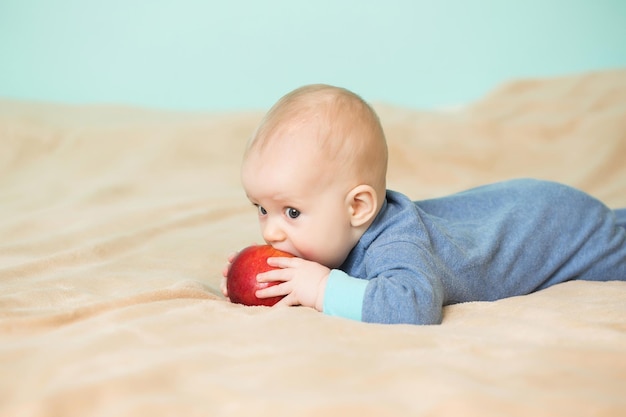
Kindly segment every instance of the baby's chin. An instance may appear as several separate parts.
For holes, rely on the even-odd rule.
[[[313,256],[301,256],[302,258],[310,261],[315,262],[326,267],[330,269],[337,269],[341,266],[343,262],[341,260],[341,262],[336,259],[327,259],[319,257]]]

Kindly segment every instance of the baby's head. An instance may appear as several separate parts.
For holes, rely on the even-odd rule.
[[[263,236],[266,242],[277,248],[333,268],[341,265],[354,245],[374,219],[384,202],[386,184],[387,150],[384,134],[377,115],[370,106],[357,95],[345,89],[326,85],[310,85],[294,90],[283,97],[270,109],[247,146],[242,167],[242,183],[249,198],[258,208]]]

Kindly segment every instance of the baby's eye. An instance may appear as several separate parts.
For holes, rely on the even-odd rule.
[[[288,217],[292,219],[296,219],[301,214],[299,210],[292,208],[287,208],[285,211],[285,213]]]
[[[266,215],[267,213],[266,209],[259,205],[257,205],[258,211],[260,215]]]

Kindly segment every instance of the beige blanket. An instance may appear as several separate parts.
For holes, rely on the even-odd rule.
[[[221,297],[218,283],[228,254],[260,239],[255,212],[240,188],[238,171],[243,146],[263,112],[217,114],[181,113],[112,106],[72,106],[3,100],[0,109],[0,416],[345,416],[626,415],[626,282],[570,282],[527,296],[446,307],[441,326],[375,325],[329,317],[306,308],[271,309],[230,304]],[[505,85],[480,101],[460,109],[424,112],[377,104],[390,144],[389,185],[417,199],[438,196],[476,185],[514,177],[534,177],[557,180],[584,189],[613,207],[626,206],[626,69],[545,80],[525,80]]]

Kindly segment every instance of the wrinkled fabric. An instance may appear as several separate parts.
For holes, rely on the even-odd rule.
[[[220,294],[221,272],[230,253],[261,240],[256,213],[241,188],[239,173],[242,151],[264,112],[190,113],[112,106],[66,105],[0,100],[0,416],[348,416],[550,416],[625,415],[626,283],[577,281],[555,285],[528,295],[487,302],[467,302],[444,307],[441,326],[379,325],[332,317],[306,308],[245,307],[227,302]],[[487,183],[523,177],[553,180],[579,188],[615,208],[626,206],[626,70],[540,80],[522,80],[505,85],[475,103],[450,111],[420,111],[374,103],[388,138],[390,159],[388,186],[415,200],[437,198]]]

